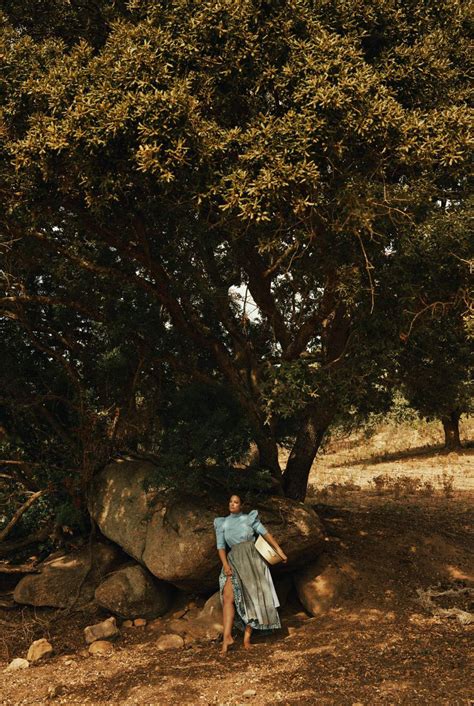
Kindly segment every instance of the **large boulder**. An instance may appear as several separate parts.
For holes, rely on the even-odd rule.
[[[118,547],[97,541],[92,547],[90,553],[88,547],[66,554],[56,554],[51,556],[39,566],[40,573],[28,575],[21,579],[15,589],[13,596],[16,603],[33,605],[39,607],[54,607],[63,608],[75,603],[79,605],[93,601],[95,589],[107,573],[117,567],[118,563],[123,562],[123,554]]]
[[[133,460],[119,460],[108,464],[95,478],[89,509],[92,516],[105,536],[117,543],[131,556],[146,567],[153,575],[182,589],[205,592],[216,588],[220,565],[215,544],[213,521],[216,516],[227,514],[226,505],[220,507],[211,501],[184,495],[160,495],[151,488],[155,469],[152,463]],[[311,508],[301,503],[282,498],[272,498],[256,505],[262,521],[271,533],[278,539],[289,558],[289,564],[276,566],[276,573],[292,570],[309,559],[314,559],[323,547],[324,533],[319,518]]]
[[[146,618],[155,618],[164,614],[170,607],[172,592],[170,585],[153,577],[146,569],[136,564],[121,569],[109,575],[98,587],[95,592],[95,598],[98,604],[109,611],[123,618],[129,618],[133,619],[139,616]]]
[[[357,572],[349,559],[342,556],[336,557],[323,554],[316,560],[294,574],[294,582],[299,599],[307,611],[315,617],[321,616],[334,607],[341,601],[351,597],[355,589],[355,581],[357,577]]]

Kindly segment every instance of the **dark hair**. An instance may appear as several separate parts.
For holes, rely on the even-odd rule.
[[[229,497],[229,502],[232,497],[238,497],[241,504],[243,504],[243,501],[241,496],[237,493],[231,493],[231,495]]]

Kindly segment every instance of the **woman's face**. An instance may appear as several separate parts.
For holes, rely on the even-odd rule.
[[[229,501],[229,509],[230,513],[239,513],[241,509],[241,502],[240,497],[236,495],[232,495]]]

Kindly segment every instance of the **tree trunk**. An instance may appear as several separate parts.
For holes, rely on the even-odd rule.
[[[283,475],[283,489],[286,497],[303,502],[306,496],[308,479],[312,464],[322,441],[328,426],[327,424],[323,425],[322,421],[314,411],[309,411],[306,415],[303,423],[290,454],[285,471]]]
[[[275,483],[275,488],[278,493],[283,495],[282,484],[282,476],[278,458],[278,446],[275,439],[271,437],[266,437],[262,435],[255,439],[258,450],[259,460],[259,466],[270,471]]]
[[[451,414],[441,418],[444,430],[445,438],[445,448],[452,450],[461,448],[461,443],[460,439],[459,426],[460,414],[456,412],[451,412]]]

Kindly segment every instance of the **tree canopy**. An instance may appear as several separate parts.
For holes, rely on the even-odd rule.
[[[4,406],[7,431],[20,400],[37,399],[56,434],[68,433],[76,444],[74,467],[91,469],[83,454],[94,454],[96,434],[117,442],[152,448],[163,431],[156,420],[176,391],[194,382],[225,391],[240,407],[258,451],[261,467],[270,470],[276,486],[292,498],[304,499],[309,470],[325,431],[341,408],[384,393],[379,370],[400,335],[401,286],[417,312],[424,299],[415,277],[393,282],[394,262],[445,207],[464,198],[469,170],[468,8],[464,2],[371,2],[227,0],[195,3],[179,0],[153,4],[132,0],[128,3],[94,2],[101,23],[95,23],[88,7],[51,2],[37,24],[34,4],[7,3],[2,11],[1,158],[3,265],[2,323],[8,343],[6,350],[14,373]],[[280,469],[277,442],[292,439],[287,468]],[[77,435],[78,421],[92,433]]]

